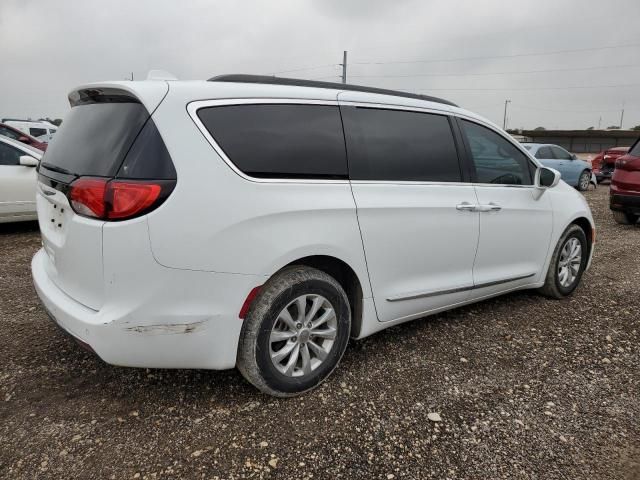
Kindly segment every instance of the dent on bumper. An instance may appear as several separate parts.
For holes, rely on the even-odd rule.
[[[231,313],[237,308],[235,296],[230,294],[233,290],[243,292],[244,284],[251,285],[255,279],[238,276],[205,272],[172,271],[166,272],[166,278],[156,282],[157,293],[143,295],[147,304],[125,309],[120,305],[110,305],[108,301],[100,311],[93,310],[79,303],[62,292],[47,275],[44,263],[49,260],[44,250],[40,250],[32,259],[32,272],[35,288],[45,308],[60,327],[78,340],[88,345],[107,363],[123,366],[154,368],[192,368],[225,369],[234,367],[242,321]],[[202,299],[202,292],[209,290],[209,299]],[[194,291],[194,298],[189,298],[185,292]]]

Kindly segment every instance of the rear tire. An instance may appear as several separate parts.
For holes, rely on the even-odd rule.
[[[291,397],[313,389],[325,380],[337,366],[346,348],[350,334],[351,314],[348,298],[343,288],[334,278],[319,270],[304,266],[293,266],[284,269],[269,280],[251,306],[242,327],[238,349],[237,367],[246,380],[265,393],[280,397]]]
[[[621,211],[613,211],[613,215],[614,219],[618,224],[627,225],[633,225],[637,223],[639,217],[636,215]]]
[[[558,242],[553,254],[546,277],[544,286],[539,289],[540,293],[550,298],[561,299],[569,295],[576,289],[580,282],[583,273],[588,261],[588,257],[589,245],[584,231],[578,225],[572,224],[565,231]]]
[[[587,191],[589,188],[590,183],[591,179],[591,174],[588,170],[584,170],[580,175],[578,183],[578,190],[581,191]]]

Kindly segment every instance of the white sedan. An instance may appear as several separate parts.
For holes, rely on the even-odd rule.
[[[35,199],[36,185],[36,174],[35,170],[44,152],[6,137],[0,136],[0,223],[33,220],[37,220]]]

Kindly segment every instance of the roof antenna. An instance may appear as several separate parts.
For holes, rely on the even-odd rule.
[[[179,79],[176,76],[169,72],[164,70],[151,70],[148,74],[146,80],[159,81],[157,80],[166,81],[175,81]]]

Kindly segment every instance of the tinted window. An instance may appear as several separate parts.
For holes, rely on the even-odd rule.
[[[640,157],[640,141],[637,141],[630,150],[629,153],[631,155]]]
[[[56,141],[50,144],[41,162],[51,164],[77,175],[104,176],[114,176],[137,135],[150,116],[142,104],[133,102],[129,103],[93,103],[74,106],[66,117],[56,136]]]
[[[554,159],[554,157],[550,147],[549,147],[544,146],[539,148],[535,155],[536,158],[541,159]]]
[[[450,182],[461,181],[461,174],[454,140],[450,125],[446,116],[415,112],[355,107],[343,107],[342,110],[349,161],[350,175],[353,180],[427,181]]]
[[[563,149],[555,146],[551,146],[553,147],[550,147],[554,155],[554,158],[559,159],[567,160],[571,160],[572,158],[571,154]]]
[[[292,178],[347,178],[347,166],[344,139],[338,106],[314,105],[284,105],[264,104],[262,105],[239,105],[203,108],[198,111],[198,116],[213,137],[228,157],[240,170],[249,175],[259,177]]]
[[[23,154],[21,151],[13,147],[2,142],[0,142],[0,165],[19,165],[19,159]]]
[[[30,131],[30,135],[34,137],[39,137],[47,134],[47,130],[43,128],[30,128],[29,131]]]
[[[0,135],[17,140],[19,138],[24,135],[21,135],[16,132],[5,127],[0,126]]]
[[[529,161],[525,155],[516,148],[513,144],[489,129],[474,123],[463,120],[462,124],[465,135],[470,148],[476,172],[477,182],[482,183],[528,185],[532,184]]]

